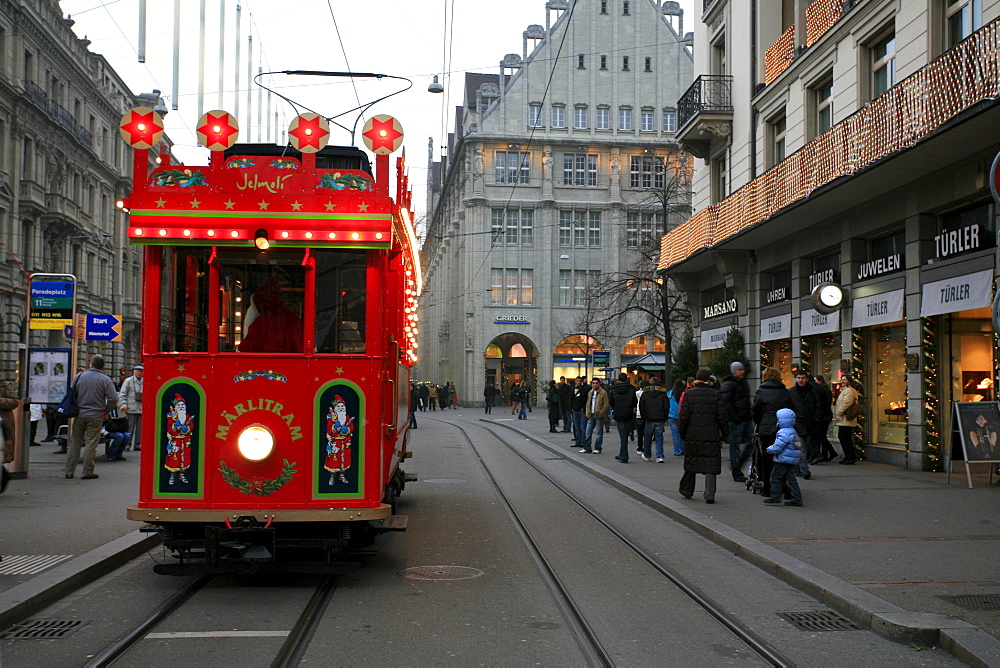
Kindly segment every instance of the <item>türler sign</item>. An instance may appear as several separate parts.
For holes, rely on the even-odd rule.
[[[738,309],[737,299],[732,298],[724,301],[713,304],[703,307],[703,319],[707,319],[736,313]]]
[[[944,230],[934,237],[935,257],[941,259],[971,251],[985,247],[980,225],[976,223],[952,230]]]

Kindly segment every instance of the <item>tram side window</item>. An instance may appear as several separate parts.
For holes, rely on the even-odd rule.
[[[160,352],[207,352],[208,330],[207,308],[208,280],[207,263],[209,248],[186,248],[162,247],[162,275],[160,301],[159,346]]]
[[[366,316],[366,281],[367,253],[363,251],[320,250],[314,252],[316,263],[316,306],[315,325],[316,353],[365,353]]]
[[[302,265],[304,251],[272,251],[257,252],[244,249],[220,249],[216,260],[220,265],[220,283],[219,352],[268,352],[303,353],[303,317],[305,282],[305,269]]]

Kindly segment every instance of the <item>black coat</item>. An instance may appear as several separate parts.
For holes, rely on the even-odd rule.
[[[752,414],[749,385],[745,378],[739,378],[733,375],[729,375],[724,379],[720,389],[720,396],[726,409],[729,420],[733,422],[744,422],[752,419]]]
[[[561,384],[557,384],[557,389],[560,399],[560,409],[564,412],[572,410],[573,387],[567,383],[563,383]]]
[[[484,387],[484,391],[483,393],[484,399],[495,399],[496,393],[497,395],[497,390],[495,386],[491,384],[489,384]]]
[[[752,404],[753,418],[759,435],[770,437],[771,442],[778,429],[776,413],[782,408],[792,408],[792,402],[788,390],[778,381],[768,381],[761,384],[757,390]]]
[[[719,391],[710,385],[697,380],[694,385],[684,393],[680,408],[678,426],[681,437],[684,441],[684,470],[688,472],[717,475],[721,473],[721,441],[728,438],[728,418],[726,410],[721,400]]]
[[[572,389],[572,397],[571,406],[573,411],[578,411],[582,412],[586,410],[587,396],[589,392],[589,387],[585,384],[581,385],[574,385]]]
[[[832,392],[829,385],[816,383],[814,386],[819,399],[820,409],[820,422],[819,429],[825,430],[833,418],[832,401]]]
[[[638,404],[635,387],[628,383],[622,383],[612,387],[608,393],[610,406],[613,412],[612,415],[615,420],[622,421],[635,418],[637,404]]]
[[[797,382],[789,390],[793,410],[796,414],[795,431],[801,436],[808,436],[815,432],[819,423],[820,410],[819,397],[812,382],[800,387]]]
[[[512,403],[523,402],[526,392],[518,385],[516,385],[511,387],[510,394],[510,399]]]
[[[560,420],[562,416],[562,413],[560,405],[560,397],[556,387],[552,387],[546,391],[545,398],[546,402],[548,419],[552,422]]]
[[[670,405],[670,400],[666,395],[666,391],[661,386],[651,385],[645,388],[639,400],[640,404],[639,409],[644,422],[667,422]]]

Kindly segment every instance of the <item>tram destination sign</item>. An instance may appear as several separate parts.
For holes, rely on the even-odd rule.
[[[32,281],[30,291],[30,329],[62,329],[68,325],[72,325],[72,318],[75,287],[73,281]]]

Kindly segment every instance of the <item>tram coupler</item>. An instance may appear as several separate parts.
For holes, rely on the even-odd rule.
[[[225,527],[213,526],[205,526],[205,556],[207,564],[216,565],[231,564],[235,562],[250,562],[254,563],[271,562],[275,561],[275,528],[269,525],[263,527],[253,516],[240,516],[234,524],[227,521]]]

